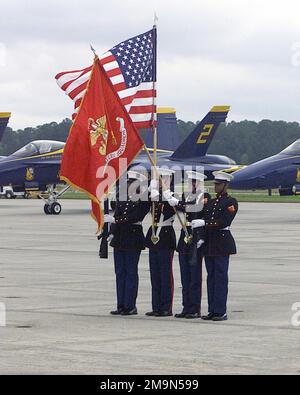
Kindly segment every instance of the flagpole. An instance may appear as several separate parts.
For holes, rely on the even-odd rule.
[[[153,71],[152,69],[153,77],[153,87],[152,106],[153,110],[152,111],[152,121],[153,143],[153,162],[155,169],[157,165],[157,109],[156,105],[157,83],[157,19],[158,21],[156,14],[154,14],[153,34],[154,34],[153,64]],[[151,239],[153,244],[157,244],[159,240],[159,236],[155,235],[155,203],[153,200],[152,205],[152,234]],[[157,171],[154,178],[157,179]],[[153,93],[156,92],[156,94]]]
[[[156,13],[154,15],[153,33],[154,31],[154,58],[153,65],[154,63],[153,76],[154,76],[153,81],[153,92],[156,92],[156,95],[153,94],[153,100],[152,98],[153,104],[152,118],[153,140],[153,159],[156,167],[157,163],[157,106],[156,108],[157,102],[156,96],[157,94],[157,23],[158,19]],[[155,112],[154,110],[155,107]]]
[[[153,159],[150,153],[146,146],[144,144],[144,149],[154,169],[155,173],[155,179],[159,180],[160,179],[162,183],[162,189],[166,191],[166,187],[162,179],[159,175],[157,168],[157,111],[152,110],[152,119],[153,141]],[[158,19],[156,13],[154,13],[154,23],[153,27],[154,33],[154,52],[153,85],[153,91],[157,93],[157,23]],[[155,211],[155,202],[152,202],[152,233],[151,240],[155,245],[159,240],[159,236],[155,236],[155,227],[154,223]],[[174,212],[177,217],[179,221],[181,226],[185,233],[185,237],[188,243],[191,239],[189,233],[185,224],[175,207],[173,207]],[[153,108],[157,109],[156,108],[156,95],[153,94]]]
[[[109,233],[109,224],[105,223],[100,236],[97,238],[102,240],[101,241],[99,249],[99,257],[103,259],[107,259],[108,257],[108,240],[107,240]],[[103,203],[104,209],[104,214],[109,214],[109,203],[108,192],[107,195]],[[94,61],[99,58],[96,52],[96,51],[92,45],[93,44],[90,44],[90,48],[94,55]],[[100,209],[101,210],[102,209],[100,204],[99,203]]]
[[[94,58],[98,58],[98,56],[96,52],[96,51],[92,45],[93,44],[90,44],[90,48],[94,55]]]

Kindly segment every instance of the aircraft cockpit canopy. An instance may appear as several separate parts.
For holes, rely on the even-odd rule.
[[[45,154],[59,150],[64,148],[65,142],[46,140],[38,140],[29,143],[14,153],[13,152],[12,156],[22,158],[22,157],[26,157]]]
[[[300,153],[300,139],[297,140],[282,151],[280,152],[287,155],[299,155]]]

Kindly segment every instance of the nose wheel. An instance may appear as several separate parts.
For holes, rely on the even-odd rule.
[[[44,207],[44,212],[46,215],[50,215],[51,214],[50,205],[49,204],[45,204]]]
[[[62,208],[61,204],[57,202],[57,199],[65,193],[70,187],[69,185],[68,185],[64,188],[59,192],[54,191],[54,186],[49,186],[48,189],[48,193],[49,195],[47,199],[43,198],[42,194],[40,196],[44,201],[45,202],[44,209],[44,213],[47,215],[58,215],[62,212]]]
[[[45,204],[44,207],[44,211],[46,215],[59,215],[61,212],[62,208],[60,204],[56,202],[55,203],[49,204]]]
[[[53,203],[50,207],[51,207],[51,213],[54,215],[59,215],[61,212],[62,208],[60,204],[56,202],[57,203]]]

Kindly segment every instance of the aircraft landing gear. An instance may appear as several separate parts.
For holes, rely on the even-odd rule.
[[[44,211],[46,215],[59,215],[61,212],[62,208],[60,204],[56,202],[55,203],[49,204],[45,204],[44,207]]]
[[[70,187],[70,185],[68,185],[59,192],[56,192],[53,185],[50,185],[47,190],[48,194],[49,194],[47,199],[45,199],[41,194],[40,196],[45,202],[44,209],[44,213],[47,215],[59,215],[61,212],[62,208],[61,204],[57,202],[57,199],[65,193]]]
[[[50,215],[51,213],[51,212],[49,204],[45,204],[44,207],[44,212],[46,215]]]
[[[50,206],[51,212],[53,215],[59,215],[61,212],[62,208],[60,204],[56,202],[57,203],[54,203]]]

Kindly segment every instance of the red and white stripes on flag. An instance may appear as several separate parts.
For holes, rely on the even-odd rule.
[[[156,67],[154,63],[156,60],[154,39],[156,38],[151,31],[125,41],[99,57],[99,58],[105,70],[122,102],[131,117],[133,122],[137,128],[148,128],[153,126],[156,121],[156,91],[154,83],[156,76]],[[74,120],[76,116],[83,97],[91,74],[92,66],[83,69],[58,73],[55,78],[59,86],[74,102],[75,110],[71,118]]]

